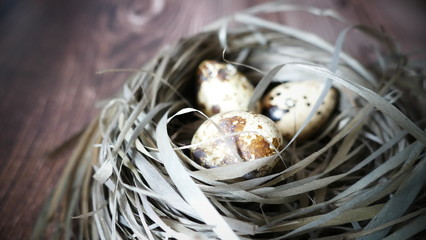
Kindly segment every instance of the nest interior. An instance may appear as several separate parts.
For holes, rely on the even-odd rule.
[[[424,85],[423,69],[411,69],[402,56],[392,58],[380,71],[368,69],[357,61],[314,35],[293,29],[264,26],[260,20],[227,30],[224,39],[223,28],[209,30],[183,40],[159,53],[157,57],[140,69],[136,69],[118,97],[111,99],[86,133],[60,185],[67,203],[62,207],[62,222],[53,223],[54,228],[64,228],[67,238],[76,234],[86,239],[168,239],[308,239],[312,238],[327,239],[355,238],[366,239],[398,239],[402,236],[409,237],[423,230],[426,171],[424,151],[426,135],[420,127],[424,123],[411,120],[424,118],[423,112],[413,113],[402,97],[408,89]],[[206,169],[191,160],[188,148],[192,135],[203,118],[195,109],[195,84],[197,67],[204,59],[219,59],[234,63],[256,87],[258,97],[275,84],[297,78],[327,79],[340,93],[339,106],[327,125],[310,140],[299,143],[296,138],[281,155],[284,161],[280,169],[264,177],[245,179],[240,178],[269,159],[216,168]],[[421,105],[425,103],[424,93],[409,100]],[[78,220],[70,220],[70,216],[77,216]]]

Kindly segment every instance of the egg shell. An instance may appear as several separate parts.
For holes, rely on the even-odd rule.
[[[205,121],[197,130],[192,139],[192,144],[198,144],[191,148],[191,153],[194,160],[203,166],[209,168],[233,164],[244,161],[251,161],[256,159],[273,155],[283,148],[284,142],[282,137],[275,123],[265,116],[260,114],[243,111],[233,111],[231,112],[218,114]],[[279,157],[276,161],[272,161],[270,165],[266,165],[245,176],[247,178],[262,176],[266,175],[274,166]],[[222,133],[218,130],[218,126],[221,129]]]
[[[316,81],[296,81],[294,82],[289,82],[278,85],[265,95],[262,101],[262,113],[264,114],[276,122],[285,139],[291,139],[307,118],[309,114],[316,102],[320,94],[323,87],[323,83]],[[338,100],[338,92],[336,88],[331,88],[325,97],[318,110],[311,120],[298,137],[299,140],[306,140],[317,132],[328,120],[336,108]]]
[[[236,69],[233,65],[219,62],[212,60],[205,60],[199,65],[198,70],[197,102],[198,108],[208,116],[211,116],[218,113],[236,110],[248,110],[248,105],[254,90],[254,88],[245,76]]]

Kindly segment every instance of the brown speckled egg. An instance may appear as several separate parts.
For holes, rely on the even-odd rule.
[[[262,100],[262,113],[275,121],[283,135],[287,139],[291,139],[307,118],[322,90],[323,86],[320,82],[314,81],[299,81],[297,82],[289,82],[281,84],[271,90]],[[317,132],[327,121],[335,109],[338,99],[338,93],[335,88],[331,88],[327,94],[320,107],[311,120],[298,137],[299,140],[305,140]]]
[[[211,116],[220,112],[224,112],[236,110],[248,110],[248,104],[253,93],[254,88],[244,75],[239,72],[233,65],[229,64],[221,63],[211,60],[205,60],[199,65],[198,70],[197,103],[199,109],[209,116]]]
[[[251,161],[256,159],[273,155],[283,148],[284,143],[281,135],[275,123],[265,116],[260,114],[243,111],[230,111],[232,112],[218,114],[205,121],[197,130],[192,139],[192,144],[199,144],[193,146],[191,150],[193,159],[205,167],[209,168],[233,164],[243,161]],[[257,177],[266,175],[272,168],[275,164],[278,159],[269,165],[261,167],[255,171],[250,173],[245,176],[247,178]],[[223,135],[219,131],[217,126],[223,131]],[[231,134],[231,136],[224,138],[222,136]]]

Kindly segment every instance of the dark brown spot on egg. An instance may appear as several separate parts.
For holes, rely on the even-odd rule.
[[[249,141],[243,137],[239,137],[237,141],[238,147],[238,151],[240,155],[244,160],[248,160],[260,158],[264,157],[269,156],[275,153],[274,149],[271,149],[269,143],[263,136],[255,134],[255,136],[250,142],[246,142]]]
[[[262,129],[264,128],[260,125],[256,126],[259,128],[257,129]]]
[[[306,103],[307,106],[309,107],[311,104],[310,103]]]
[[[228,81],[229,79],[229,77],[226,69],[225,68],[221,68],[220,70],[219,68],[218,74],[218,78],[223,81]]]
[[[220,112],[220,109],[219,105],[213,105],[211,110],[213,110],[211,111],[215,114]]]
[[[234,117],[225,118],[220,120],[219,125],[226,133],[231,133],[244,131],[243,130],[246,124],[246,119],[238,116],[232,116]]]
[[[272,144],[273,144],[276,149],[281,150],[282,150],[283,147],[280,143],[279,139],[277,138],[273,138]]]
[[[199,148],[196,148],[196,149],[192,151],[192,153],[194,160],[195,160],[200,163],[203,163],[205,158],[207,158],[207,154],[206,153],[203,149]]]
[[[323,112],[319,111],[318,110],[317,115],[321,115],[322,113]]]

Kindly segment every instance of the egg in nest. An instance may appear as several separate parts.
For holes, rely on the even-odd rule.
[[[191,149],[192,158],[204,167],[209,168],[229,165],[245,161],[252,161],[261,158],[273,155],[282,149],[284,145],[283,139],[275,123],[264,115],[245,111],[232,111],[230,112],[217,114],[204,122],[196,131],[192,139],[192,144],[194,145]],[[248,174],[244,177],[249,178],[263,176],[269,173],[279,158],[268,164]]]
[[[218,113],[236,110],[248,110],[248,105],[255,89],[245,76],[236,69],[233,65],[219,62],[212,60],[205,60],[199,65],[198,70],[197,93],[197,107],[208,116],[211,116]]]
[[[309,80],[311,81],[299,81],[282,83],[274,88],[263,97],[262,102],[262,113],[272,119],[277,125],[285,139],[291,139],[306,120],[313,107],[321,93],[323,86],[321,82]],[[337,106],[338,98],[338,92],[336,88],[331,88],[326,95],[319,108],[315,113],[313,117],[298,137],[299,140],[306,140],[317,132],[327,122]]]

